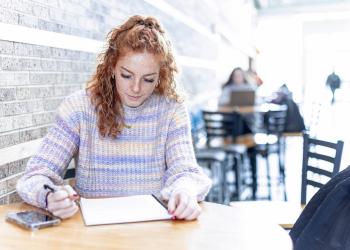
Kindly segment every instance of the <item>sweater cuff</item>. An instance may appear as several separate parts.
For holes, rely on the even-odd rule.
[[[183,191],[187,193],[188,195],[193,196],[199,198],[197,197],[198,193],[198,189],[191,179],[185,178],[180,178],[175,182],[170,185],[171,186],[165,187],[161,192],[162,199],[169,200],[172,195],[181,191]]]

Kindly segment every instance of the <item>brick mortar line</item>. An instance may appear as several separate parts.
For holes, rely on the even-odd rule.
[[[25,171],[22,172],[18,173],[17,173],[6,177],[0,180],[0,184],[7,181],[17,177],[23,174]],[[1,199],[1,195],[0,197]]]
[[[16,133],[25,132],[29,130],[32,130],[44,128],[49,128],[55,123],[48,123],[48,124],[37,126],[33,126],[29,128],[31,129],[23,129],[23,128],[16,130],[12,130],[14,131],[4,133],[0,133],[0,137],[4,136],[11,135],[11,133],[15,134]],[[7,147],[4,147],[0,148],[0,149],[5,148]],[[10,145],[13,146],[18,144],[13,144],[15,145]],[[37,139],[39,139],[38,137]],[[35,138],[34,140],[36,140]],[[23,143],[22,141],[21,143]]]
[[[75,72],[68,71],[70,72],[60,71],[34,71],[22,70],[12,71],[6,70],[8,71],[3,70],[1,71],[0,69],[0,76],[1,74],[16,73],[20,73],[37,74],[83,74],[84,72]]]
[[[44,4],[44,3],[33,0],[31,2],[38,4],[39,6],[52,8],[56,10],[62,10],[60,11],[68,13],[72,15],[76,15],[77,14],[66,10],[64,10],[56,6],[48,4]],[[95,12],[95,11],[94,9],[94,13],[97,13],[101,15],[106,15],[103,13],[99,12]],[[88,7],[87,9],[84,5],[84,9],[87,10],[91,11]],[[105,3],[104,3],[105,5],[107,4]],[[102,0],[101,2],[103,2]],[[82,17],[84,17],[83,15]]]
[[[64,87],[79,85],[76,83],[70,83],[58,84],[52,83],[54,84],[43,84],[45,85],[40,84],[18,85],[7,85],[1,86],[0,84],[0,89],[16,88],[23,87],[29,88],[46,87],[60,86],[58,87],[66,86]]]
[[[15,193],[18,191],[16,189],[11,191],[7,193],[5,193],[5,194],[0,196],[0,199],[5,198],[7,196],[13,194],[11,193]]]
[[[73,60],[65,59],[52,58],[38,57],[34,57],[24,56],[16,55],[4,54],[0,54],[0,57],[3,58],[8,58],[25,59],[39,59],[45,61],[54,61],[71,62],[90,62],[90,61],[82,60],[77,60],[71,59]],[[48,47],[50,46],[34,45],[37,46]],[[49,48],[54,48],[56,49],[55,47],[51,47]],[[92,61],[97,61],[95,60],[91,60],[92,63]],[[60,49],[60,48],[56,48],[58,49]],[[85,52],[88,53],[90,52]],[[75,51],[74,49],[73,51]],[[94,52],[93,54],[95,54]]]
[[[3,132],[8,134],[5,134],[5,136],[11,133],[20,132],[18,131],[21,130],[23,131],[20,131],[21,132],[29,131],[30,130],[38,128],[34,126],[30,126],[32,127],[27,127],[21,128],[17,130],[15,130],[7,131]],[[40,126],[44,127],[48,127],[49,128],[55,124],[53,123],[47,123]],[[1,131],[0,133],[0,137],[4,136],[3,135]],[[1,148],[0,146],[0,149],[5,148],[7,147],[3,147]],[[10,145],[13,146],[18,144],[13,144],[15,145]],[[22,143],[24,142],[19,142]]]
[[[19,103],[31,101],[45,100],[46,101],[50,100],[61,99],[63,97],[67,97],[67,95],[62,95],[64,96],[58,96],[46,98],[36,98],[24,100],[17,100],[5,102],[1,102],[1,104],[8,104]],[[4,115],[3,117],[5,117]]]
[[[24,12],[21,12],[17,10],[4,8],[5,7],[0,7],[0,9],[6,10],[6,11],[21,15],[31,17],[37,18],[38,20],[41,19],[41,20],[56,24],[62,25],[75,28],[80,28],[82,27],[72,25],[72,23],[68,22],[66,23],[61,21],[46,19],[45,18]],[[66,12],[70,14],[78,17],[82,17],[86,18],[86,16],[82,15],[67,11],[65,11],[62,9],[56,7],[55,9],[62,10],[60,11]],[[61,33],[66,34],[71,34],[69,33],[65,33],[61,32]],[[28,26],[17,24],[23,26],[28,27]],[[86,10],[89,10],[85,8],[83,8]],[[44,6],[40,5],[38,6],[42,6],[42,7]],[[44,7],[46,7],[45,5]]]

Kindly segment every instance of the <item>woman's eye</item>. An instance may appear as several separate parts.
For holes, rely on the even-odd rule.
[[[129,75],[121,74],[121,77],[126,79],[130,79],[132,77]]]
[[[145,82],[152,83],[154,82],[154,79],[145,79],[144,78]]]

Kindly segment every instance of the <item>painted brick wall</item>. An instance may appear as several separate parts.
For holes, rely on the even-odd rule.
[[[8,24],[61,34],[103,42],[108,31],[131,15],[138,14],[155,16],[162,22],[172,41],[177,55],[181,58],[180,63],[181,73],[178,79],[193,101],[206,91],[219,90],[217,68],[220,46],[228,47],[242,58],[247,58],[240,48],[224,39],[217,39],[220,35],[212,33],[217,25],[226,25],[230,28],[230,22],[226,22],[227,19],[233,20],[229,11],[210,1],[181,0],[177,1],[117,0],[111,1],[98,0],[0,0],[0,24]],[[40,141],[52,124],[56,108],[65,96],[83,87],[95,69],[97,52],[54,47],[22,42],[0,33],[0,93],[0,204],[15,202],[20,200],[15,191],[16,182],[22,173],[33,149]]]

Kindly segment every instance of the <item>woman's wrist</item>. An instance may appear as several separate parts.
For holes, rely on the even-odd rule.
[[[174,189],[171,195],[175,195],[180,193],[184,193],[186,194],[190,197],[196,198],[196,195],[194,191],[186,187],[179,187],[175,189]]]

